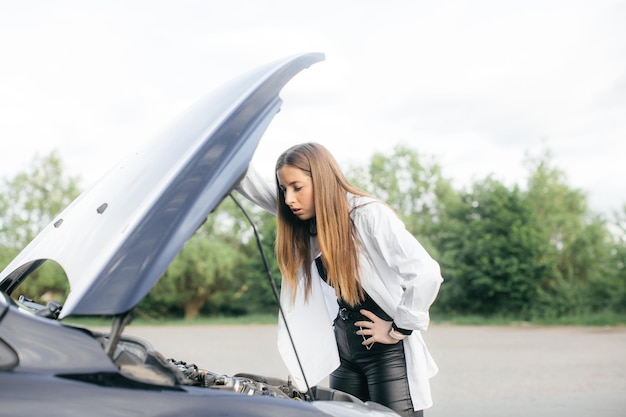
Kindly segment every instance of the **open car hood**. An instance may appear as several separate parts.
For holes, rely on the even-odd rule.
[[[45,228],[0,274],[0,289],[10,295],[27,276],[46,260],[53,260],[63,268],[70,282],[70,291],[59,318],[75,315],[118,315],[129,311],[147,294],[162,275],[172,260],[208,215],[234,187],[245,172],[261,137],[280,106],[279,92],[292,77],[312,64],[324,59],[323,54],[315,53],[292,56],[254,70],[220,88],[192,107],[168,130],[121,161],[91,188],[84,192]]]

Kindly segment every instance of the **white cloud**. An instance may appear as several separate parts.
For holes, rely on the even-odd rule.
[[[57,148],[73,174],[92,182],[135,143],[152,136],[181,110],[213,87],[255,66],[296,52],[323,51],[328,59],[297,76],[283,91],[284,105],[261,144],[257,157],[270,168],[278,152],[298,141],[313,140],[326,144],[343,164],[366,159],[375,151],[388,151],[396,142],[414,145],[421,153],[438,156],[446,174],[461,184],[491,174],[508,182],[522,181],[524,154],[548,147],[554,152],[556,165],[565,171],[573,186],[587,190],[593,208],[607,212],[626,203],[625,168],[620,156],[625,154],[626,57],[625,1],[540,0],[515,3],[492,0],[431,2],[325,1],[303,4],[286,0],[213,2],[191,1],[125,1],[89,2],[53,0],[14,2],[2,6],[0,17],[3,63],[0,67],[0,135],[1,175],[8,175],[29,163],[33,155]]]

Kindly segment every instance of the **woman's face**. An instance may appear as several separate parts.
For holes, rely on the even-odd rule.
[[[316,216],[315,210],[313,185],[311,177],[304,171],[298,168],[284,164],[277,172],[278,183],[280,188],[284,193],[285,203],[300,220],[308,220]]]

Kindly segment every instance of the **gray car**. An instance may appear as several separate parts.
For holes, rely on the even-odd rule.
[[[323,54],[314,53],[291,56],[252,71],[223,86],[188,110],[175,125],[117,164],[102,179],[83,193],[50,223],[0,274],[0,415],[14,417],[40,415],[52,416],[273,416],[394,416],[393,411],[374,403],[364,403],[347,394],[320,387],[311,387],[305,392],[297,391],[288,380],[248,374],[223,375],[180,361],[166,359],[146,340],[125,336],[124,330],[136,305],[147,295],[185,243],[242,177],[266,128],[281,106],[280,90],[297,73],[324,58]],[[69,281],[70,291],[63,305],[20,298],[19,287],[41,264],[51,259],[63,268]],[[63,319],[75,316],[111,317],[111,331],[104,332],[66,323]]]

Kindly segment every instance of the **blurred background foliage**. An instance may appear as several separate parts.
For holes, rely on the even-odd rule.
[[[622,324],[626,313],[626,205],[618,212],[608,215],[589,211],[585,193],[569,186],[565,174],[553,165],[550,152],[526,157],[527,184],[507,186],[492,176],[474,181],[470,186],[458,190],[443,174],[443,169],[433,158],[425,157],[410,147],[399,146],[387,153],[375,153],[365,165],[347,167],[346,174],[356,185],[387,202],[404,221],[407,227],[440,263],[445,281],[430,313],[435,321],[478,317],[535,322],[579,322],[590,317],[597,317],[595,324],[613,324],[616,316]],[[250,225],[233,200],[227,197],[188,242],[150,293],[138,306],[137,314],[151,319],[243,316],[278,312],[271,284]],[[0,179],[0,267],[4,267],[56,215],[80,193],[79,179],[66,177],[59,155],[55,152],[45,157],[36,156],[28,170],[7,179]],[[20,286],[18,292],[34,299],[63,301],[68,291],[64,272],[56,265],[48,261]],[[234,193],[252,218],[259,232],[275,285],[280,287],[280,274],[274,258],[275,218]]]

